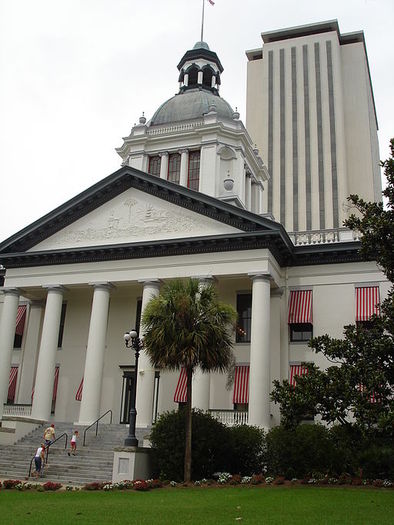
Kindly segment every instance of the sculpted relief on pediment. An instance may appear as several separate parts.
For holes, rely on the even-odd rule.
[[[139,191],[130,189],[64,229],[35,246],[32,250],[56,249],[61,248],[114,244],[171,238],[228,233],[235,233],[236,229],[167,202]]]

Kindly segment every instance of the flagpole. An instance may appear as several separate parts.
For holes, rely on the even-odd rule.
[[[199,41],[203,42],[203,36],[204,20],[204,14],[205,4],[205,0],[202,0],[202,13],[201,30],[201,40]]]

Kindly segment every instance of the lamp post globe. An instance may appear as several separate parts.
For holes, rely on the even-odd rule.
[[[139,354],[142,347],[142,342],[138,335],[137,331],[133,329],[124,334],[124,340],[126,348],[131,348],[135,353],[135,376],[132,387],[130,407],[130,412],[129,433],[124,442],[125,446],[138,447],[138,440],[135,435],[136,421],[136,417],[137,413],[136,408],[136,392],[137,386],[138,368],[138,364]]]

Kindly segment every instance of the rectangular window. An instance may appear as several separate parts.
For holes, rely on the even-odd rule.
[[[252,302],[252,293],[246,293],[244,294],[237,294],[237,308],[238,320],[236,330],[236,342],[250,342],[251,338],[251,324]]]
[[[191,151],[189,154],[189,159],[188,182],[188,188],[197,191],[199,190],[200,166],[200,151]]]
[[[142,305],[142,299],[137,299],[136,312],[136,316],[135,329],[139,335],[140,332],[141,319]]]
[[[169,155],[168,170],[168,181],[178,184],[179,184],[180,180],[180,171],[181,155],[177,153],[174,153]]]
[[[58,338],[58,348],[61,348],[62,346],[64,330],[65,321],[66,311],[66,303],[63,303],[62,306],[60,321],[59,331]]]
[[[380,311],[380,301],[379,286],[370,286],[366,287],[356,287],[356,323],[366,323],[366,327],[374,315],[379,315]]]
[[[153,156],[149,157],[149,162],[148,173],[154,176],[160,176],[161,158],[160,156]]]
[[[310,323],[300,323],[298,324],[293,324],[289,325],[290,327],[290,342],[307,342],[312,338],[313,334],[313,325]]]
[[[9,384],[7,396],[7,404],[14,404],[15,400],[16,389],[18,370],[18,366],[11,366],[9,378]]]

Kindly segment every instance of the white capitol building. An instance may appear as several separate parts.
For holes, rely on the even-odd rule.
[[[367,200],[379,200],[381,195],[376,117],[363,32],[341,34],[335,21],[263,33],[263,48],[248,51],[247,115],[245,127],[238,114],[220,95],[222,63],[205,42],[198,42],[179,61],[179,93],[162,104],[149,121],[142,116],[117,150],[122,160],[121,168],[0,244],[0,263],[6,268],[0,304],[0,418],[4,430],[11,423],[16,432],[0,433],[0,442],[13,442],[38,421],[67,421],[86,426],[111,408],[116,423],[128,423],[131,389],[135,376],[132,354],[123,347],[123,331],[138,325],[145,305],[167,280],[192,277],[216,285],[220,300],[234,305],[240,315],[234,340],[235,378],[231,388],[226,387],[227,375],[194,373],[192,406],[207,410],[229,425],[238,420],[268,429],[280,422],[279,409],[269,398],[273,379],[295,379],[312,361],[325,368],[325,360],[306,346],[310,337],[325,334],[341,338],[344,324],[367,321],[390,287],[374,261],[361,261],[357,237],[341,225],[349,212],[345,200],[350,193],[357,193]],[[139,364],[137,398],[137,428],[149,428],[160,413],[177,408],[185,399],[182,372],[155,371],[142,351]]]

